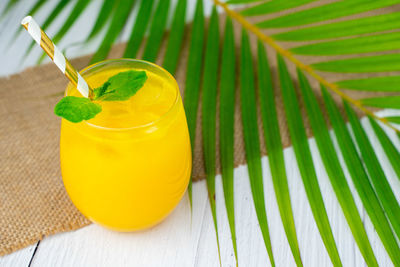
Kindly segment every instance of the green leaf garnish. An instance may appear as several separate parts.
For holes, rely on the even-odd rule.
[[[88,120],[94,117],[103,110],[100,105],[93,102],[88,98],[72,96],[68,96],[63,98],[59,101],[55,107],[54,112],[56,115],[64,118],[71,122],[77,123],[84,120]]]
[[[127,100],[135,94],[144,84],[147,79],[146,71],[137,71],[131,70],[129,71],[121,72],[113,76],[106,82],[100,87],[94,89],[95,100],[110,101],[122,101]]]
[[[98,101],[124,101],[135,95],[138,90],[143,87],[144,84],[147,79],[146,71],[137,71],[131,70],[129,71],[121,72],[111,77],[101,86],[93,90],[94,94],[93,100]],[[94,103],[91,99],[82,97],[70,96],[65,97],[55,106],[54,113],[59,116],[71,122],[76,123],[94,118],[99,113],[102,111],[101,105]]]

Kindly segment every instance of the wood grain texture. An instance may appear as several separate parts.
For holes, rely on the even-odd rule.
[[[0,257],[0,266],[28,266],[34,252],[36,245],[32,245],[32,246],[27,247],[16,252],[2,257]]]
[[[194,183],[193,190],[193,217],[191,218],[187,195],[181,202],[175,211],[161,224],[147,231],[127,234],[109,231],[96,225],[92,225],[73,232],[56,235],[42,240],[31,266],[218,266],[218,257],[214,229],[207,194],[205,181]],[[290,192],[301,253],[305,266],[331,266],[329,257],[324,247],[311,213],[292,148],[286,148],[284,152]],[[235,201],[239,262],[239,266],[268,266],[269,262],[258,225],[252,199],[246,166],[241,166],[235,169]],[[337,241],[339,253],[345,266],[365,266],[365,263],[354,241],[332,189],[317,150],[315,141],[312,137],[309,142],[317,171],[319,182],[334,236]],[[281,223],[270,174],[267,157],[262,158],[266,202],[273,251],[276,256],[277,266],[295,266]],[[223,197],[221,176],[217,175],[216,180],[216,200],[221,248],[221,255],[224,266],[234,266],[235,262]],[[396,196],[400,201],[400,183],[387,160],[371,127],[366,119],[362,121]],[[361,213],[374,251],[381,266],[393,266],[358,198],[355,194],[356,203]],[[0,259],[0,266],[19,266],[28,261],[34,248],[28,248]],[[400,144],[393,133],[387,132],[398,149]],[[379,115],[395,115],[395,112],[383,111]],[[355,193],[354,187],[349,179],[350,188]],[[349,174],[345,168],[347,179]],[[339,153],[339,159],[343,160]]]

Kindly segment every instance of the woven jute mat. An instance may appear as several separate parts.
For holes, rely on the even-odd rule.
[[[0,256],[17,250],[32,244],[46,236],[60,232],[71,231],[91,223],[82,215],[78,211],[70,201],[63,187],[59,165],[59,143],[60,119],[53,114],[54,105],[59,101],[68,82],[55,66],[52,63],[28,69],[20,73],[0,79],[0,233]],[[239,90],[237,90],[235,121],[235,137],[234,158],[236,166],[245,163],[245,157],[241,123]],[[286,148],[290,143],[283,110],[283,106],[276,77],[276,61],[272,51],[268,51],[275,85],[277,108],[283,144]],[[193,167],[193,176],[195,180],[204,178],[203,156],[201,146],[201,121],[200,102]],[[180,56],[179,67],[175,76],[177,80],[183,96],[185,82],[190,26],[186,30],[184,45]],[[80,70],[88,65],[91,56],[85,56],[71,60],[72,64]],[[120,43],[112,48],[109,58],[118,58],[122,56],[125,45]],[[240,35],[241,27],[235,23],[237,49],[239,53]],[[261,150],[262,155],[266,154],[264,140],[260,134]],[[256,41],[251,37],[252,50],[255,55]],[[165,41],[160,52],[159,58],[163,58]],[[311,137],[311,133],[305,117],[307,128],[307,134]],[[333,80],[341,79],[336,75],[327,78]],[[221,16],[221,32],[223,27],[225,19]],[[262,129],[260,116],[258,116],[260,133]],[[219,157],[217,148],[217,165],[219,171]],[[290,68],[293,77],[294,69]],[[314,81],[313,87],[318,88]]]

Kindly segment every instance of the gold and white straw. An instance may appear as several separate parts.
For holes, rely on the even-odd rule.
[[[31,16],[26,16],[21,22],[22,25],[36,42],[46,53],[71,82],[76,86],[78,90],[84,97],[88,97],[92,98],[93,91],[92,90],[87,83],[75,68],[71,64],[51,40],[47,35],[39,26],[36,22]]]

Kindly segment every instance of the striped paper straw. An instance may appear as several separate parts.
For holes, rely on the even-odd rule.
[[[26,16],[21,22],[22,25],[36,42],[46,53],[71,82],[76,86],[78,90],[84,97],[88,97],[92,98],[93,91],[87,83],[75,68],[71,64],[51,40],[47,35],[39,26],[36,22],[31,16]]]

